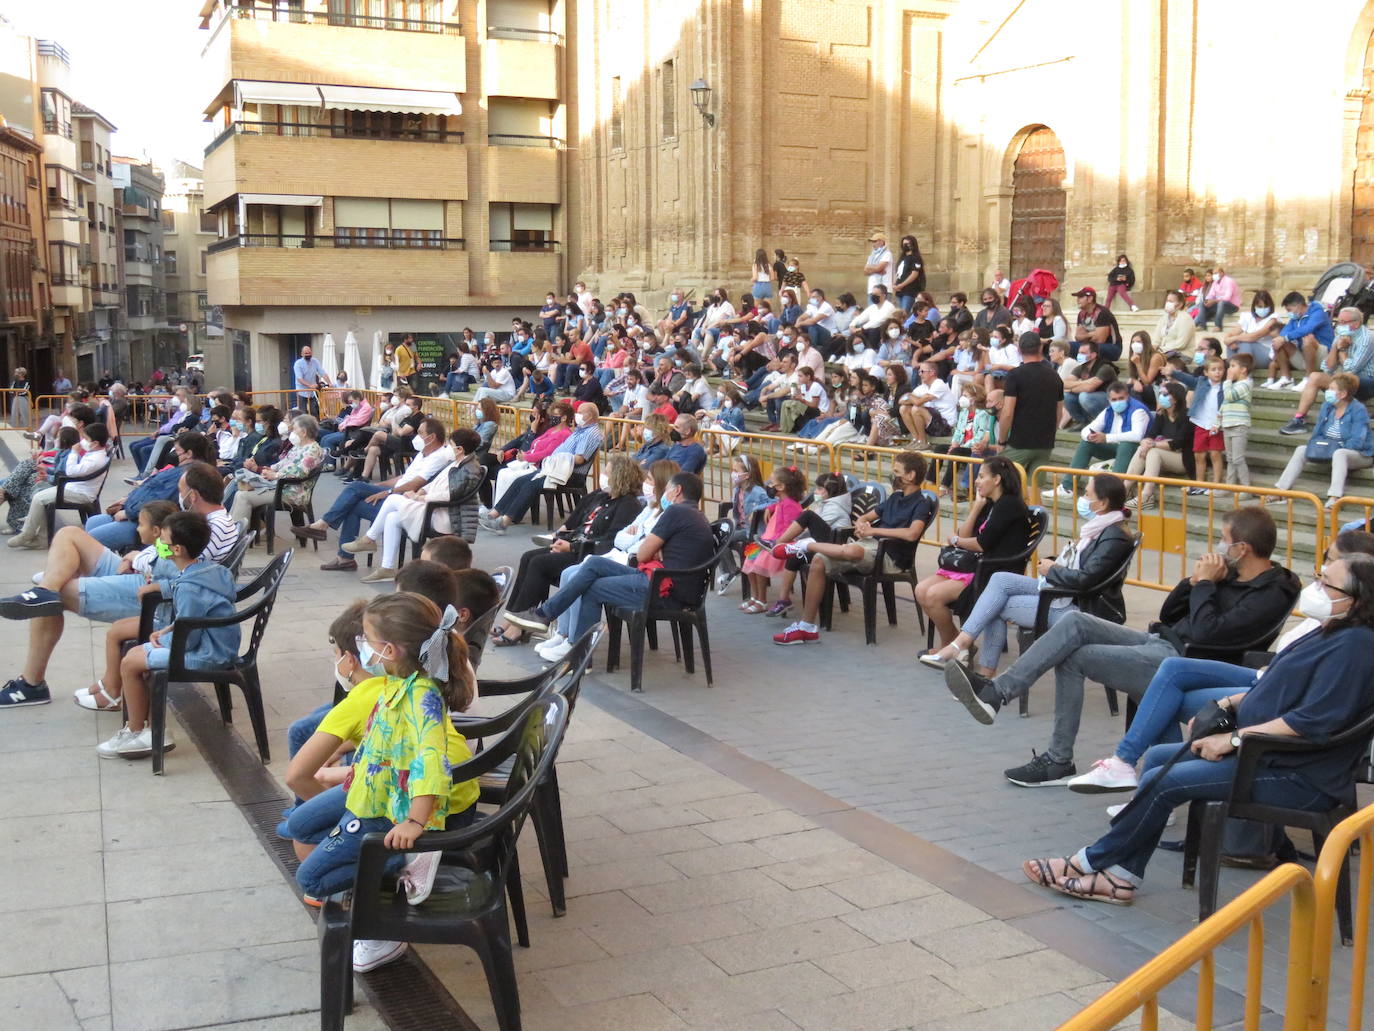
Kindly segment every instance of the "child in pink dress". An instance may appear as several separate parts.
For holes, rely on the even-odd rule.
[[[759,614],[768,609],[767,595],[771,578],[783,570],[785,559],[776,558],[771,554],[772,545],[802,513],[801,499],[805,496],[807,485],[806,477],[798,468],[790,467],[775,467],[769,480],[777,499],[768,509],[769,516],[761,539],[762,547],[752,544],[746,547],[746,558],[742,567],[749,580],[751,597],[739,607],[745,614]]]

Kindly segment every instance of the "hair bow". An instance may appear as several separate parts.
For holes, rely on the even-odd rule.
[[[448,635],[453,629],[457,620],[457,611],[451,604],[444,609],[439,625],[422,647],[420,654],[421,665],[434,681],[439,684],[447,683],[449,677],[449,650],[447,644]]]

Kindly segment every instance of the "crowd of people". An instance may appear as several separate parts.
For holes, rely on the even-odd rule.
[[[1365,399],[1374,395],[1373,342],[1357,308],[1329,313],[1293,292],[1279,315],[1265,290],[1242,313],[1240,291],[1220,267],[1170,290],[1155,331],[1123,336],[1109,307],[1118,296],[1134,311],[1135,270],[1123,254],[1108,273],[1106,305],[1091,286],[1076,290],[1072,322],[1036,282],[993,278],[972,310],[962,292],[938,307],[913,236],[891,250],[879,232],[863,265],[867,305],[842,292],[832,301],[785,252],[757,252],[746,294],[714,289],[700,311],[677,289],[656,313],[625,292],[604,303],[580,284],[498,339],[464,331],[441,392],[470,403],[472,425],[452,425],[426,409],[412,341],[387,346],[375,367],[376,393],[329,379],[306,347],[295,367],[296,406],[286,411],[215,389],[205,399],[183,386],[169,394],[154,431],[130,445],[132,491],[81,526],[58,529],[33,588],[0,601],[0,617],[29,621],[24,667],[0,689],[0,708],[49,703],[47,669],[69,611],[108,625],[103,673],[74,694],[77,706],[126,716],[100,757],[134,759],[152,755],[147,677],[168,664],[168,629],[176,619],[223,615],[234,607],[234,579],[223,563],[270,505],[305,513],[321,475],[332,471],[342,489],[322,515],[291,527],[302,542],[334,542],[322,570],[357,573],[360,555],[377,564],[362,579],[396,589],[343,607],[328,630],[342,700],[304,716],[290,728],[288,784],[298,797],[278,828],[302,860],[297,880],[308,903],[348,888],[363,835],[384,831],[402,891],[417,905],[432,891],[437,856],[407,851],[425,830],[460,827],[475,819],[476,783],[449,775],[472,754],[453,718],[473,703],[477,682],[465,630],[498,604],[501,585],[474,565],[474,544],[507,533],[555,495],[572,502],[558,529],[529,541],[487,643],[498,649],[532,644],[542,662],[559,662],[600,619],[603,608],[698,607],[745,576],[741,614],[778,618],[777,646],[817,645],[827,582],[903,569],[939,643],[918,656],[983,725],[1053,670],[1055,711],[1047,750],[1004,774],[1016,786],[1135,793],[1100,839],[1063,859],[1027,859],[1029,879],[1080,899],[1129,904],[1174,807],[1193,798],[1225,798],[1243,737],[1256,732],[1325,742],[1374,705],[1374,535],[1357,528],[1334,538],[1319,576],[1308,586],[1274,559],[1278,529],[1264,505],[1236,506],[1222,518],[1220,538],[1168,595],[1146,630],[1129,626],[1118,570],[1138,546],[1131,512],[1160,504],[1148,485],[1134,497],[1122,473],[1251,484],[1246,457],[1256,366],[1289,376],[1299,355],[1307,371],[1288,432],[1302,433],[1322,391],[1309,441],[1295,453],[1278,485],[1290,486],[1309,463],[1330,463],[1332,501],[1351,472],[1374,464]],[[125,391],[100,399],[78,394],[33,433],[34,454],[0,486],[15,547],[37,547],[53,478],[107,470]],[[842,476],[761,462],[738,445],[746,411],[759,407],[796,454],[817,443],[908,444],[892,458],[890,487],[857,489]],[[1343,747],[1262,764],[1255,797],[1295,808],[1328,808],[1344,798],[1355,753]],[[1080,432],[1070,467],[1086,471],[1047,490],[1077,508],[1076,535],[1026,570],[1032,515],[1021,477],[1050,462],[1061,427]],[[1140,710],[1115,752],[1080,773],[1073,756],[1087,680],[1128,696]],[[964,489],[974,498],[926,577],[916,574],[917,553],[944,496]],[[1205,702],[1233,712],[1235,733],[1199,737],[1186,761],[1166,761]],[[240,644],[235,627],[193,635],[186,659],[207,667],[232,661]],[[707,518],[702,473],[713,460],[731,469],[724,529]],[[1283,855],[1283,839],[1246,828],[1227,843],[1239,859]],[[405,943],[356,942],[354,969],[368,971],[401,955]],[[1281,639],[1267,671],[1246,669],[1244,652],[1271,645],[1296,604],[1306,619]],[[166,601],[151,639],[134,647],[143,597],[155,591]],[[518,435],[501,441],[502,406],[528,400]],[[936,452],[979,460],[934,475]],[[1006,663],[1010,627],[1022,632],[1020,656]],[[408,541],[421,548],[418,560],[400,563]]]

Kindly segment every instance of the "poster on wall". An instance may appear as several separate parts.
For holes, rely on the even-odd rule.
[[[447,355],[457,351],[457,342],[462,335],[457,333],[411,332],[417,357],[417,373],[412,382],[412,389],[423,395],[434,396],[442,392],[447,369]],[[408,333],[394,333],[388,335],[389,342],[397,347]]]

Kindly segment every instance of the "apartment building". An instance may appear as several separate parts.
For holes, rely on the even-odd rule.
[[[208,302],[206,284],[207,248],[217,237],[218,219],[215,213],[205,210],[203,198],[203,173],[201,168],[176,160],[167,171],[162,210],[163,238],[163,266],[168,324],[175,328],[187,353],[205,355],[207,380],[227,384],[232,383],[232,371],[223,342],[223,330]],[[245,382],[234,386],[246,389],[251,385]]]
[[[203,5],[206,116],[222,129],[204,153],[204,204],[218,219],[218,236],[207,258],[208,301],[223,308],[227,348],[236,381],[288,384],[290,363],[302,344],[354,332],[369,366],[374,333],[385,339],[412,333],[423,343],[463,329],[508,328],[511,312],[539,304],[549,288],[563,288],[564,169],[568,98],[564,89],[563,0],[209,0]]]
[[[33,352],[38,335],[40,307],[36,278],[36,239],[41,239],[42,204],[39,181],[42,147],[27,136],[3,124],[0,128],[0,364],[0,372],[7,373],[24,364]]]
[[[117,128],[98,112],[78,102],[73,104],[73,116],[79,151],[80,171],[94,183],[86,191],[86,222],[89,241],[82,251],[82,266],[87,269],[92,308],[85,333],[75,341],[76,382],[96,382],[108,370],[127,379],[131,376],[127,335],[120,325],[123,301],[122,270],[123,249],[120,205],[117,201],[111,138]]]
[[[163,175],[149,163],[137,158],[115,156],[113,160],[117,199],[121,212],[124,282],[124,308],[131,367],[140,379],[158,368],[170,370],[182,366],[187,349],[179,340],[176,328],[168,323],[164,271],[164,233],[161,213],[164,184]]]

